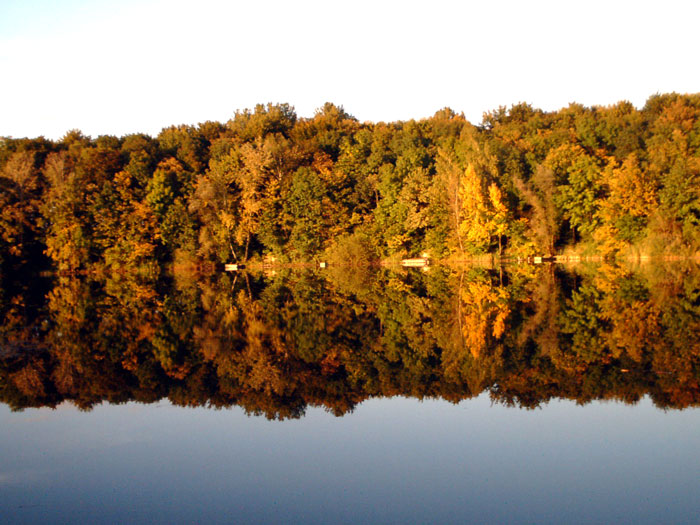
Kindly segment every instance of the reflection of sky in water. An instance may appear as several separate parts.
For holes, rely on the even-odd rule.
[[[541,409],[529,411],[493,406],[485,395],[455,406],[443,401],[419,401],[408,399],[374,399],[361,404],[354,413],[338,419],[320,409],[310,409],[302,420],[275,422],[244,415],[240,409],[223,410],[183,409],[168,404],[101,406],[86,414],[67,406],[11,414],[5,405],[0,408],[0,511],[8,521],[158,521],[401,522],[498,521],[539,522],[669,522],[693,522],[700,513],[700,410],[659,411],[647,399],[636,406],[600,402],[581,407],[567,401],[553,402]]]

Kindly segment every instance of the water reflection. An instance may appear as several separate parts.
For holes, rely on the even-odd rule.
[[[299,272],[279,270],[274,276],[254,273],[160,276],[116,275],[46,279],[5,279],[0,296],[3,323],[0,329],[0,400],[14,409],[45,406],[54,407],[66,400],[85,410],[99,403],[152,402],[166,398],[175,405],[220,407],[239,406],[249,413],[276,419],[299,418],[309,406],[322,407],[339,416],[348,413],[359,403],[374,397],[436,398],[456,402],[487,392],[494,402],[533,409],[557,397],[582,403],[611,399],[634,404],[647,394],[657,407],[679,409],[700,403],[700,271],[691,265],[626,267],[601,264],[593,267],[519,266],[503,269],[433,267],[429,272],[383,268],[366,271],[344,268]]]

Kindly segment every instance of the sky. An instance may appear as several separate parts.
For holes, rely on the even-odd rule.
[[[477,125],[485,112],[524,101],[550,112],[575,102],[587,105],[609,105],[625,99],[640,107],[655,93],[700,91],[697,26],[700,4],[695,1],[498,1],[319,1],[121,0],[1,0],[0,11],[0,136],[59,138],[73,128],[90,136],[144,132],[156,136],[163,127],[214,120],[225,122],[237,111],[267,102],[292,104],[300,117],[309,117],[327,101],[343,107],[360,121],[391,121],[425,118],[448,106]]]

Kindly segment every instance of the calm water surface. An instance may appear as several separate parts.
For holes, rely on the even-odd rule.
[[[493,405],[486,395],[455,405],[442,401],[421,402],[403,398],[369,400],[348,416],[337,418],[320,409],[311,409],[302,420],[278,422],[245,415],[241,409],[215,410],[177,408],[166,402],[149,405],[98,406],[89,414],[68,406],[11,414],[5,406],[0,411],[0,505],[4,519],[10,522],[181,522],[201,521],[270,522],[496,522],[696,522],[700,507],[700,412],[696,410],[661,412],[646,399],[635,406],[598,402],[582,407],[568,401],[557,401],[533,412]]]
[[[380,269],[369,275],[350,272],[138,277],[130,276],[14,280],[0,288],[0,514],[3,522],[36,523],[236,522],[241,523],[602,523],[697,523],[700,510],[700,271],[693,267],[512,268],[507,270],[434,268],[427,272]]]

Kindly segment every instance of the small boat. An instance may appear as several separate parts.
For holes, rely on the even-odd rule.
[[[420,258],[405,259],[401,261],[401,265],[405,267],[424,267],[429,266],[429,259],[422,257]]]

